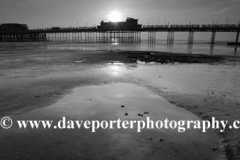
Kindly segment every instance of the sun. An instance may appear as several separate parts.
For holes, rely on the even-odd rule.
[[[111,11],[108,15],[109,20],[112,22],[117,22],[121,21],[121,13],[118,11]]]

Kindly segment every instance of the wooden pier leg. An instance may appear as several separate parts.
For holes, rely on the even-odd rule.
[[[108,37],[108,31],[105,32],[104,43],[107,43]]]
[[[87,38],[87,41],[90,42],[90,32],[86,32],[88,33],[87,36],[88,34]]]
[[[93,40],[93,34],[94,33],[90,32],[89,33],[90,37],[89,35],[90,39],[91,44]]]
[[[238,43],[239,35],[240,30],[238,30],[236,37],[236,43]]]
[[[150,32],[148,32],[148,43],[150,43]]]
[[[90,38],[91,40],[90,41],[91,43],[94,42],[94,32],[90,32],[91,34],[90,33]]]
[[[172,31],[171,41],[173,45],[174,42],[174,31]]]
[[[39,41],[42,41],[42,34],[41,33],[37,34],[39,35]]]
[[[137,39],[138,39],[137,36],[137,32],[135,30],[134,35],[134,42],[137,43],[138,42]]]
[[[97,31],[93,33],[95,33],[95,43],[99,43],[98,42],[99,33]]]
[[[138,43],[142,42],[141,41],[141,32],[139,31],[138,30],[137,35]]]
[[[126,43],[126,31],[123,31],[123,43]]]
[[[91,42],[92,42],[92,32],[88,32],[88,41]]]
[[[14,41],[14,39],[13,34],[10,34],[10,41]]]
[[[76,32],[75,37],[76,41],[79,42],[80,42],[80,40],[79,36],[80,32]]]
[[[1,34],[1,36],[0,41],[3,42],[4,40],[4,34]]]
[[[136,35],[136,31],[134,31],[133,34],[134,43],[138,42],[135,40],[137,40]]]
[[[55,33],[55,37],[56,39],[54,40],[59,41],[59,33]]]
[[[25,40],[25,34],[22,34],[21,41],[24,42]]]
[[[88,42],[89,38],[89,33],[87,32],[85,32],[86,36],[85,39],[86,37],[85,42]]]
[[[149,31],[148,34],[148,43],[150,43],[150,44],[154,42],[154,32],[153,31]]]
[[[105,32],[106,31],[102,32],[102,42],[105,43]]]
[[[121,31],[121,43],[124,43],[124,31]]]
[[[46,41],[47,41],[47,39],[46,34],[48,33],[44,33],[43,36],[43,40]]]
[[[134,42],[137,43],[138,42],[137,39],[137,32],[135,30],[134,35]]]
[[[141,33],[143,32],[139,32],[139,41],[141,44]]]
[[[173,44],[174,42],[174,31],[168,31],[167,40],[168,45],[169,44]]]
[[[131,34],[131,42],[134,43],[134,31],[132,31]]]
[[[171,31],[168,31],[167,38],[167,44],[170,44],[171,42]]]
[[[23,42],[25,42],[27,38],[27,34],[23,34]]]
[[[129,31],[129,41],[132,42],[132,31]]]
[[[13,41],[12,34],[9,34],[9,41]]]
[[[139,31],[135,32],[135,40],[137,44],[138,42],[138,32]]]
[[[157,39],[157,33],[158,32],[154,31],[154,43],[156,43]]]
[[[78,32],[75,32],[75,42],[76,42],[80,41],[78,39]]]
[[[129,31],[129,42],[132,42],[132,31]]]
[[[12,34],[12,38],[14,42],[16,41],[15,38],[15,34]]]
[[[80,42],[80,32],[77,32],[77,41]]]

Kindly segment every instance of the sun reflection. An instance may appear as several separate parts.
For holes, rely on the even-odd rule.
[[[112,65],[111,67],[110,65],[110,70],[112,70],[112,74],[116,76],[118,76],[120,72],[120,66]]]
[[[107,72],[113,76],[119,76],[123,74],[123,73],[126,69],[123,63],[117,62],[111,62],[113,63],[108,63],[107,70]]]

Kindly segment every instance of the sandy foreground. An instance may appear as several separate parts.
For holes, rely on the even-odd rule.
[[[27,49],[6,50],[0,53],[0,118],[7,116],[19,116],[33,112],[39,108],[45,108],[50,105],[54,105],[66,95],[70,95],[75,87],[94,86],[101,86],[109,84],[133,84],[144,88],[155,94],[163,97],[172,104],[189,111],[201,118],[209,120],[214,117],[219,120],[230,120],[228,121],[240,120],[240,62],[238,58],[228,58],[230,57],[212,59],[207,57],[188,61],[183,61],[178,59],[172,60],[168,60],[162,61],[158,64],[138,64],[134,62],[138,59],[148,61],[152,58],[144,58],[136,56],[131,56],[127,53],[113,52],[109,52],[66,50]],[[144,137],[151,135],[151,133],[145,133],[139,137],[141,144],[146,144],[144,150],[150,146],[154,149],[147,151],[146,157],[138,157],[138,159],[158,159],[158,156],[152,156],[155,152],[150,154],[153,150],[156,151],[165,145],[164,153],[161,158],[168,159],[196,159],[200,156],[193,157],[198,153],[205,156],[198,158],[205,159],[240,159],[240,131],[236,129],[227,129],[222,133],[217,130],[211,131],[209,130],[207,134],[211,137],[208,141],[213,144],[205,144],[201,146],[197,144],[185,143],[178,140],[179,146],[175,147],[166,143],[162,146],[154,145],[144,141]],[[24,148],[35,147],[28,138],[15,136],[9,131],[7,132],[0,128],[0,141],[2,145],[0,147],[0,155],[7,159],[32,159],[33,152],[23,152],[28,155],[22,155]],[[81,159],[133,159],[133,155],[139,156],[135,152],[130,154],[128,150],[114,150],[109,157],[102,157],[103,155],[92,157],[101,146],[102,142],[91,137],[87,137],[96,141],[96,145],[93,151],[82,150],[79,152],[84,153],[89,152]],[[56,139],[52,137],[57,143],[47,148],[52,148],[63,145],[65,142],[61,136],[56,133]],[[41,144],[46,144],[44,142],[33,140],[39,150],[39,154],[44,153],[52,154],[41,150]],[[112,141],[104,147],[109,148],[114,148],[114,144],[121,141]],[[137,139],[129,142],[129,146],[136,146]],[[67,158],[80,159],[73,156],[78,154],[74,152]],[[97,136],[107,137],[105,132],[100,132]],[[36,133],[40,137],[48,142],[51,138],[42,137]],[[176,154],[175,158],[169,157],[169,154]],[[12,154],[11,151],[19,151],[19,154]],[[81,144],[88,144],[83,140],[79,140]],[[102,154],[110,151],[101,149]],[[187,150],[195,154],[186,154]],[[46,159],[50,157],[40,157],[39,159]],[[21,146],[25,141],[30,141],[26,144]],[[87,149],[84,145],[78,146]],[[183,145],[190,145],[191,147],[186,147]],[[178,150],[182,147],[186,150]],[[64,152],[60,148],[58,152]],[[127,113],[134,113],[134,111],[130,111]],[[53,153],[51,159],[55,158]],[[72,139],[64,139],[66,140],[73,141]],[[119,155],[126,155],[124,158]],[[148,52],[147,56],[152,56]],[[9,137],[5,135],[9,132]],[[73,135],[78,134],[75,131]],[[49,117],[54,116],[50,114]],[[47,147],[43,145],[42,148]]]

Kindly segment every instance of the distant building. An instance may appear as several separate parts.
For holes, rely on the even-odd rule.
[[[126,20],[126,22],[105,22],[103,21],[99,24],[101,25],[96,27],[99,29],[104,30],[116,30],[120,29],[118,30],[134,29],[141,29],[142,27],[142,25],[138,24],[138,19],[136,19],[128,17]]]
[[[5,24],[1,24],[0,27],[0,31],[27,31],[28,30],[28,26],[25,24],[11,23],[3,23]]]

